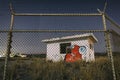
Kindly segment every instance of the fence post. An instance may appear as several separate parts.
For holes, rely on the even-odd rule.
[[[108,51],[110,55],[109,56],[111,63],[112,68],[113,76],[114,79],[112,80],[116,80],[116,76],[115,72],[114,61],[112,51],[111,41],[109,40],[111,40],[110,37],[110,31],[107,31],[106,34],[108,45],[107,43],[108,47]]]
[[[104,35],[105,35],[105,39],[107,51],[108,57],[111,63],[112,71],[113,76],[113,80],[116,80],[116,76],[115,71],[114,62],[112,52],[112,50],[110,38],[110,31],[108,30],[107,29],[105,17],[105,15],[106,14],[102,13],[102,19],[105,32]]]
[[[12,45],[11,47],[12,39],[12,35],[13,25],[14,19],[14,15],[12,13],[11,18],[10,29],[8,33],[8,34],[7,47],[5,59],[4,69],[3,80],[8,80],[6,79],[7,73],[8,61],[9,55],[11,52]]]

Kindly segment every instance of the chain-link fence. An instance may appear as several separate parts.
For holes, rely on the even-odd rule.
[[[108,27],[106,28],[106,24],[104,20],[104,14],[98,14],[99,18],[95,16],[95,19],[92,19],[92,17],[97,14],[94,14],[90,15],[91,21],[87,21],[87,17],[79,19],[78,17],[81,16],[87,16],[90,14],[67,14],[66,18],[65,14],[34,14],[36,16],[43,16],[41,17],[36,17],[35,19],[35,23],[30,23],[31,25],[35,24],[38,24],[38,26],[45,26],[43,27],[33,27],[29,29],[29,27],[25,24],[28,23],[29,25],[29,22],[23,23],[22,26],[27,26],[25,27],[21,27],[17,26],[17,23],[21,23],[25,21],[20,18],[21,21],[14,21],[15,25],[13,29],[11,28],[10,31],[6,30],[4,30],[0,31],[0,64],[1,77],[4,77],[3,80],[114,80],[119,80],[120,79],[119,60],[119,50],[120,46],[119,44],[120,40],[119,35],[116,31],[111,31]],[[13,16],[25,16],[25,14],[13,14],[12,13],[12,18],[14,18]],[[11,18],[11,25],[10,27],[13,27],[13,23]],[[53,25],[57,27],[44,27],[46,26],[50,26]],[[28,16],[26,17],[30,16],[33,14],[26,14]],[[79,20],[82,21],[84,22],[80,23],[79,24]],[[101,23],[96,24],[95,21]],[[110,25],[107,21],[107,26]],[[79,27],[74,27],[78,25],[81,26]],[[90,26],[88,27],[81,27],[82,26]],[[34,22],[34,19],[32,15],[32,17],[32,18]],[[40,22],[39,20],[44,20]],[[9,54],[7,55],[5,57],[5,54]],[[46,17],[46,16],[50,16],[51,17]],[[37,23],[36,22],[37,20],[39,22]],[[59,16],[62,15],[62,17]],[[72,16],[72,18],[69,17]],[[103,23],[103,28],[102,26]],[[94,27],[89,27],[92,26]]]
[[[120,77],[120,69],[119,68],[120,64],[119,60],[120,54],[120,35],[117,31],[113,31],[112,29],[111,34],[111,41],[112,47],[113,57],[115,69],[116,74],[116,78],[119,79]],[[119,28],[118,31],[120,31]]]
[[[2,57],[5,57],[6,49],[7,36],[7,33],[4,33],[0,32],[0,72],[1,72],[0,76],[2,80],[4,69],[4,58]]]

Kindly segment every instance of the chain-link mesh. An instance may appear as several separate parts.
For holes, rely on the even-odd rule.
[[[72,36],[72,37],[77,35],[81,35],[81,38],[83,34],[87,34],[88,33],[74,32],[68,32],[70,33],[64,32],[65,33],[59,32],[57,32],[53,33],[55,32],[51,33],[53,32],[45,33],[41,33],[37,32],[37,34],[34,30],[34,32],[20,32],[14,33],[13,31],[12,49],[13,53],[17,53],[30,54],[37,54],[46,53],[46,46],[47,44],[43,42],[42,41],[42,40],[47,39],[57,38],[66,37]],[[95,47],[94,48],[96,49],[95,52],[100,53],[105,53],[105,49],[104,46],[105,48],[105,43],[103,39],[104,38],[104,34],[99,32],[94,32],[94,35],[97,37],[98,41],[99,42],[95,43]],[[61,42],[62,44],[62,41]]]
[[[44,80],[43,74],[46,75],[48,75],[48,77],[51,77],[51,79],[58,79],[58,77],[54,77],[52,78],[53,74],[55,74],[55,72],[57,72],[64,75],[63,80],[65,79],[69,80],[70,79],[74,77],[75,78],[75,80],[78,76],[78,79],[89,79],[89,77],[94,80],[99,78],[102,79],[111,79],[112,77],[107,78],[109,77],[108,76],[104,77],[103,76],[107,72],[103,69],[105,68],[101,68],[104,70],[102,70],[99,68],[103,66],[98,63],[104,64],[103,63],[108,63],[104,66],[107,67],[109,67],[109,61],[105,61],[107,60],[105,44],[104,37],[104,32],[93,32],[93,35],[97,38],[95,39],[99,40],[94,43],[92,43],[92,39],[94,42],[94,40],[91,36],[89,41],[89,38],[83,37],[83,35],[88,34],[91,32],[86,33],[88,32],[52,32],[44,33],[33,31],[35,32],[13,32],[12,45],[11,54],[15,54],[11,56],[11,60],[9,62],[9,67],[8,72],[10,73],[11,69],[13,74],[12,76],[12,74],[8,76],[8,78],[11,77],[16,79],[18,79],[16,78],[25,80],[30,79],[36,79],[36,77],[37,77]],[[62,53],[60,53],[60,44],[62,44],[63,43],[71,43],[71,47],[77,44],[78,45],[81,47],[85,46],[87,50],[87,52],[82,54],[82,59],[84,56],[84,60],[90,57],[91,56],[95,57],[95,62],[94,64],[92,63],[90,64],[81,62],[79,63],[80,65],[76,65],[77,63],[73,64],[70,64],[61,62],[55,63],[51,63],[51,57],[52,58],[53,58],[52,60],[58,60],[58,61],[62,59],[63,62],[65,58],[65,56],[67,53],[68,52]],[[58,40],[59,46],[52,44],[55,45],[51,47],[50,50],[52,53],[49,54],[49,50],[47,47],[47,43],[42,42],[42,40],[50,39],[54,39],[61,38],[64,38],[59,42]],[[74,74],[75,75],[71,77],[69,76],[73,74],[72,73],[68,73],[66,70],[65,74],[64,72],[65,71],[61,69],[63,65],[63,68],[64,69],[69,70],[70,67],[73,71],[77,69],[76,68],[71,66],[75,66],[75,64],[79,69],[77,70],[82,70],[82,68],[85,70],[78,72],[80,71],[75,72]],[[64,40],[65,36],[66,38],[77,36],[79,35],[81,41],[79,43],[79,38],[77,38],[70,40]],[[99,72],[95,72],[97,73],[96,75],[94,70],[92,67],[92,72],[90,69],[93,65],[97,68],[98,68]],[[88,71],[91,71],[88,75],[92,75],[96,76],[94,77],[87,76],[86,78],[84,77],[79,77],[82,75],[85,76]],[[46,71],[43,69],[46,67],[50,68],[50,70]],[[38,73],[34,72],[35,69],[39,69],[40,72]],[[32,73],[31,72],[32,65],[35,65]],[[57,70],[58,69],[57,66],[59,66],[62,65],[61,67],[60,67],[61,71]],[[44,61],[48,58],[49,61],[46,64],[46,61]],[[100,62],[101,60],[106,60],[102,63]],[[53,66],[53,67],[55,71],[54,73],[52,67],[49,66]],[[110,72],[110,68],[108,68],[108,72]],[[36,75],[38,74],[41,78],[40,78]],[[94,50],[94,54],[92,51],[89,50]],[[94,45],[90,46],[90,43]],[[82,74],[79,76],[76,74],[78,74]],[[21,55],[27,55],[25,56],[21,57],[23,56]],[[86,54],[89,52],[89,55]],[[29,72],[30,72],[30,74],[26,73]],[[25,79],[24,76],[27,76]],[[63,76],[61,75],[59,76],[61,77]],[[49,79],[47,77],[45,79]],[[53,41],[51,44],[54,43]],[[88,40],[88,42],[85,41]],[[54,42],[57,43],[57,41]],[[14,66],[13,67],[13,68],[10,67]],[[29,67],[26,67],[27,65]],[[67,68],[65,67],[66,65],[67,67]],[[94,74],[91,73],[94,72]],[[92,55],[95,54],[94,56]],[[42,65],[41,67],[39,66]],[[24,66],[25,64],[26,66]],[[68,66],[69,64],[70,66]],[[52,72],[51,70],[52,68]],[[51,76],[50,74],[51,72]],[[102,73],[103,75],[101,75]],[[56,51],[57,50],[59,51]],[[59,55],[60,54],[62,55]],[[86,55],[88,56],[85,56]],[[28,68],[30,69],[27,69]],[[16,70],[13,70],[14,69]],[[41,72],[42,71],[42,74]]]
[[[120,68],[119,70],[120,66],[119,58],[120,56],[120,34],[117,32],[120,31],[120,29],[117,29],[117,31],[113,30],[112,30],[110,34],[111,34],[111,39],[112,49],[114,62],[115,70],[116,74],[116,78],[119,79],[120,79]]]
[[[0,31],[0,73],[1,71],[0,75],[1,79],[0,80],[2,80],[4,69],[4,59],[6,51],[7,43],[7,33],[5,32]]]
[[[115,67],[117,79],[119,80],[119,65],[116,64],[119,63],[119,58],[115,55],[119,55],[119,44],[117,44],[119,41],[119,36],[116,32],[118,31],[111,31],[111,30],[108,32],[103,30],[102,26],[102,22],[100,16],[99,18],[95,17],[95,19],[92,18],[90,22],[86,22],[87,18],[83,19],[83,18],[79,19],[78,17],[59,17],[55,16],[57,17],[38,17],[34,19],[32,16],[33,21],[29,21],[31,22],[35,22],[36,23],[31,23],[27,22],[28,24],[27,26],[24,22],[26,18],[18,20],[15,21],[15,26],[12,32],[12,42],[11,47],[12,45],[10,57],[7,67],[8,66],[7,74],[6,79],[11,80],[112,80],[114,76],[113,75],[113,65],[111,68],[111,63],[107,55],[109,51],[108,51],[111,46],[106,43],[108,43],[112,42],[112,49],[114,57]],[[1,31],[0,34],[0,54],[5,54],[7,49],[7,32],[9,31]],[[0,69],[1,73],[0,76],[2,76],[3,70],[2,72],[4,65],[4,59],[0,58],[1,59],[0,63],[3,64],[3,65],[0,65]],[[112,32],[111,33],[112,37],[109,37],[109,32]],[[101,23],[96,24],[95,25],[95,21],[99,22]],[[29,26],[33,25],[35,24],[35,27],[29,27]],[[85,23],[79,23],[79,21],[83,21]],[[17,26],[17,24],[21,24],[22,25]],[[109,25],[110,25],[108,21],[107,23]],[[76,27],[78,25],[81,27]],[[50,27],[52,26],[57,26],[55,27]],[[85,26],[90,26],[88,27],[83,27]],[[77,18],[77,22],[75,21]],[[107,26],[107,30],[109,29]],[[24,23],[23,25],[22,22]]]
[[[120,73],[119,75],[120,69],[119,71],[120,66],[119,62],[120,50],[120,43],[119,45],[120,41],[120,33],[119,35],[120,30],[120,26],[116,23],[115,24],[115,20],[114,22],[110,17],[106,16],[107,20],[106,19],[107,24],[107,28],[109,31],[108,30],[109,36],[110,41],[109,39],[110,43],[111,46],[110,49],[112,52],[111,56],[110,54],[111,62],[112,67],[111,65],[114,77],[115,80],[119,80],[120,78]]]

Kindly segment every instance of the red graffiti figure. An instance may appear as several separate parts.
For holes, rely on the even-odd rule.
[[[71,53],[67,53],[65,56],[65,61],[68,62],[74,62],[79,60],[82,59],[82,56],[79,52],[79,50],[80,46],[76,45],[73,46],[75,47],[71,49]]]

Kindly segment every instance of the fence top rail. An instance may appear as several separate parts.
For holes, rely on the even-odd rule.
[[[78,13],[14,13],[15,16],[101,16],[103,14],[97,13],[88,13],[84,14]]]
[[[12,30],[12,32],[105,32],[105,30]],[[0,30],[1,33],[5,32],[9,32],[9,30]]]

